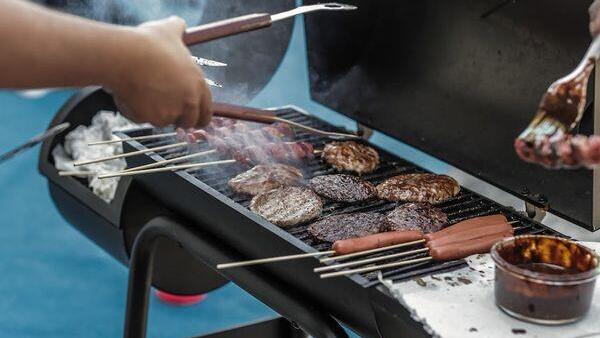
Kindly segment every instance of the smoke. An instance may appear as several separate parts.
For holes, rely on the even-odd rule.
[[[228,63],[229,67],[203,67],[206,76],[223,85],[223,88],[211,88],[214,100],[237,104],[247,104],[267,83],[277,68],[287,48],[291,32],[293,20],[288,20],[266,29],[201,44],[190,48],[193,55]],[[276,13],[295,7],[295,0],[124,0],[36,0],[42,3],[73,14],[100,21],[129,25],[136,25],[149,20],[154,20],[174,15],[180,16],[191,26],[252,13]]]

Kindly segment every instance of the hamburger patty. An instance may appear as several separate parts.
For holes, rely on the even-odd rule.
[[[310,225],[307,230],[312,237],[319,241],[332,243],[338,240],[365,236],[374,234],[385,231],[386,225],[385,216],[379,213],[371,212],[365,212],[363,213],[347,214],[335,215],[324,218]]]
[[[299,187],[283,187],[256,195],[251,201],[250,206],[250,210],[260,215],[272,223],[282,227],[287,227],[306,222],[318,217],[322,211],[322,203],[320,197],[311,190],[307,188]]]
[[[322,155],[323,160],[336,169],[342,171],[350,171],[358,173],[359,175],[372,172],[379,166],[379,155],[376,150],[372,148],[353,141],[345,141],[343,142],[331,142],[325,146]]]
[[[437,203],[442,202],[458,194],[460,190],[459,184],[452,178],[448,176],[425,173],[426,174],[408,174],[395,176],[388,179],[383,182],[376,187],[378,198],[395,202],[400,201]]]
[[[244,172],[229,180],[228,185],[234,192],[243,194],[254,195],[281,187],[297,185],[303,180],[303,173],[297,168],[289,165],[281,164],[266,164],[262,165],[258,165],[245,172]]]
[[[325,175],[314,177],[309,181],[309,185],[317,194],[334,201],[351,203],[365,201],[371,199],[376,196],[376,191],[374,185],[355,176],[340,174],[334,174],[332,175]]]
[[[433,232],[441,230],[442,226],[448,222],[448,217],[444,212],[428,203],[409,203],[398,206],[387,214],[386,219],[389,231],[417,230],[421,230],[425,233]]]

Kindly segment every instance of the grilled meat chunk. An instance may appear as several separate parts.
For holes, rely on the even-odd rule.
[[[253,196],[267,191],[282,187],[298,185],[303,179],[303,174],[298,168],[283,164],[262,164],[256,166],[249,170],[240,174],[229,180],[228,185],[234,192]]]
[[[326,145],[322,153],[323,160],[336,169],[342,171],[349,171],[358,173],[359,175],[372,172],[379,166],[379,155],[376,150],[372,148],[353,141],[346,141],[344,142],[332,142]]]
[[[318,217],[322,211],[322,203],[320,197],[311,190],[303,187],[284,187],[278,189],[272,190],[256,195],[252,200],[250,204],[250,210],[260,215],[272,223],[282,227],[287,227],[306,222]]]
[[[424,233],[429,233],[441,230],[442,226],[448,222],[448,217],[444,212],[428,203],[408,203],[396,207],[386,215],[387,226],[389,231],[420,230]]]
[[[376,187],[378,196],[381,199],[395,202],[400,201],[437,203],[442,202],[458,194],[461,189],[457,181],[448,176],[425,173],[423,174],[408,174],[395,176],[388,179]]]
[[[360,237],[375,234],[386,230],[386,221],[384,215],[376,212],[362,212],[364,213],[345,214],[329,216],[311,224],[308,228],[309,234],[318,241],[332,243],[338,240]]]
[[[364,201],[374,198],[376,195],[376,191],[374,185],[355,176],[340,174],[335,174],[331,175],[316,176],[309,181],[309,186],[319,195],[334,201],[341,202],[352,203]]]

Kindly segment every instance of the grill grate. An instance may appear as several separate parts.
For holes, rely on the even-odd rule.
[[[519,221],[514,224],[516,234],[559,234],[513,210],[466,189],[462,188],[460,194],[436,206],[447,213],[451,224],[470,218],[500,213],[504,214],[509,221]],[[196,178],[242,206],[248,207],[251,198],[237,195],[228,188],[227,180],[248,168],[235,164],[226,166],[210,167],[187,171]],[[427,172],[427,171],[405,160],[378,149],[381,159],[381,164],[377,171],[363,177],[370,182],[377,184],[394,175],[412,173]],[[465,262],[461,260],[452,262],[426,262],[383,271],[383,276],[395,280],[402,280],[422,275],[438,273],[463,266]],[[323,217],[333,215],[368,211],[387,212],[396,206],[394,202],[376,201],[359,204],[348,205],[324,200]],[[293,110],[287,109],[278,111],[277,115],[293,121],[328,131],[341,131],[311,116],[305,115]],[[285,230],[317,250],[330,250],[330,244],[317,242],[310,237],[307,231],[308,224],[302,224]],[[319,175],[334,173],[334,169],[323,163],[318,159],[313,159],[302,168],[307,179]],[[190,151],[201,151],[210,149],[204,143],[177,149],[172,149],[158,153],[161,157],[168,159],[185,154]],[[310,134],[304,131],[296,130],[296,140],[312,143],[316,149],[321,149],[329,140],[318,135]],[[146,148],[159,146],[175,142],[175,139],[142,141],[141,144]],[[416,249],[419,245],[361,257],[361,259]],[[367,287],[377,283],[377,273],[361,274],[368,282],[363,286]],[[219,155],[215,154],[196,159],[203,162],[220,159]],[[401,258],[405,260],[426,256],[426,252]],[[382,265],[397,259],[377,262]]]

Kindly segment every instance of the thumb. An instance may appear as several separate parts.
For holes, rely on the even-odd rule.
[[[181,17],[175,16],[171,16],[163,20],[164,22],[164,26],[168,29],[178,34],[182,34],[185,30],[186,26],[186,22]]]
[[[144,27],[152,27],[167,31],[168,32],[174,34],[181,35],[184,33],[186,26],[186,22],[181,17],[175,16],[171,16],[164,19],[153,21],[146,22],[140,25]]]

